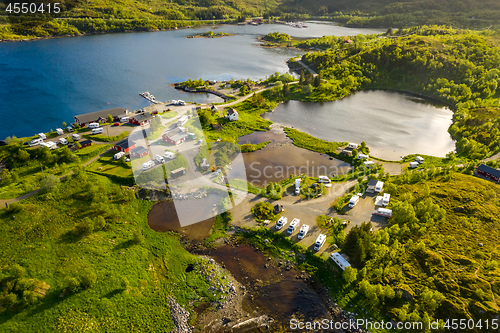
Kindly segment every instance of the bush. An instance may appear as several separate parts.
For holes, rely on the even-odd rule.
[[[25,274],[25,268],[21,266],[18,264],[14,264],[10,269],[10,276],[15,279],[21,279]]]
[[[65,286],[69,291],[73,293],[77,292],[80,288],[80,281],[77,279],[73,277],[67,277],[65,280]]]
[[[94,225],[91,220],[87,217],[84,218],[84,219],[73,228],[73,233],[76,235],[84,236],[92,233],[94,229]]]
[[[126,277],[122,276],[120,283],[121,288],[124,290],[130,289],[128,288],[130,287],[128,279]]]
[[[87,289],[93,286],[97,281],[97,276],[93,271],[87,270],[82,275],[80,279],[81,283],[81,286]]]
[[[274,217],[274,210],[272,205],[268,202],[259,202],[252,208],[252,212],[257,218],[262,220],[271,219]]]
[[[93,228],[95,231],[104,229],[106,225],[106,222],[103,216],[99,216],[95,219],[94,224],[94,228]]]
[[[135,230],[134,233],[133,238],[132,240],[134,244],[140,244],[144,242],[145,238],[141,231],[139,230]]]

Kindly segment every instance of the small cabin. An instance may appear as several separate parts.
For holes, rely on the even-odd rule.
[[[225,118],[230,120],[233,121],[237,121],[239,119],[239,115],[237,111],[235,109],[231,108],[229,108],[225,117]]]
[[[130,151],[130,156],[133,157],[137,158],[141,158],[149,154],[149,150],[141,146],[139,146],[131,150]]]

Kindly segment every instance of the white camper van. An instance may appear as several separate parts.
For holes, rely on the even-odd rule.
[[[43,141],[43,140],[39,138],[38,139],[34,139],[30,142],[29,146],[32,147],[38,145],[39,145],[44,142]]]
[[[300,229],[299,232],[298,237],[299,239],[303,239],[306,235],[309,229],[309,226],[305,224],[303,224]]]
[[[92,129],[91,133],[92,135],[99,134],[103,133],[103,128],[95,128],[93,129]]]
[[[287,218],[282,216],[277,222],[276,227],[277,230],[280,230],[283,226],[287,224]]]
[[[61,128],[57,128],[56,131],[58,135],[63,135],[64,133],[62,129]]]
[[[38,135],[39,139],[45,140],[46,139],[46,135],[43,133],[39,133]]]
[[[143,163],[142,167],[143,171],[145,171],[149,169],[150,169],[155,166],[155,165],[154,161],[150,160],[150,161]]]
[[[409,163],[409,168],[417,168],[419,165],[419,163],[415,161]]]
[[[113,158],[116,160],[118,160],[122,158],[125,154],[125,152],[119,152],[115,154]]]
[[[299,178],[300,179],[296,179],[295,182],[295,193],[297,196],[300,192],[300,189],[301,179]]]
[[[168,159],[173,159],[175,158],[175,154],[176,153],[167,151],[163,154],[163,158]]]
[[[299,224],[300,220],[296,218],[294,218],[290,224],[288,228],[287,232],[290,236],[293,233]]]
[[[359,201],[359,196],[357,195],[353,195],[350,200],[348,204],[349,209],[350,208],[353,208]]]
[[[322,234],[320,234],[317,239],[314,245],[314,249],[315,251],[319,251],[321,247],[322,247],[326,240],[326,235]]]
[[[327,184],[331,183],[330,177],[329,179],[328,176],[321,175],[318,177],[318,181],[319,183],[323,183]]]
[[[76,141],[80,140],[80,135],[75,133],[76,134],[72,134],[72,137],[74,141]]]
[[[99,123],[89,123],[87,127],[90,129],[94,129],[99,127]]]
[[[420,164],[422,164],[424,162],[424,158],[420,156],[416,156],[415,159],[415,161],[419,163]]]
[[[165,161],[163,157],[159,155],[156,155],[154,159],[157,164],[161,164],[165,163]]]
[[[66,127],[66,130],[69,132],[73,132],[73,128],[71,126],[67,126],[69,127]]]
[[[122,117],[121,119],[120,117],[120,122],[124,123],[129,122],[129,119],[131,118],[127,117]]]
[[[68,141],[64,138],[60,138],[59,141],[61,144],[66,145],[68,144]]]

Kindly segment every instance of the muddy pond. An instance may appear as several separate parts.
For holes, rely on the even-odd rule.
[[[293,318],[310,320],[327,318],[332,319],[329,309],[323,302],[321,297],[309,283],[300,278],[302,273],[294,270],[286,270],[284,265],[270,265],[265,255],[261,252],[248,245],[243,244],[238,246],[224,245],[214,249],[204,250],[197,253],[210,256],[227,269],[234,277],[240,283],[247,289],[242,301],[243,310],[253,317],[265,315],[274,319],[268,330],[251,323],[239,328],[233,332],[268,332],[290,327],[290,320]],[[231,331],[221,328],[217,332]]]
[[[390,160],[398,160],[403,156],[416,153],[443,157],[449,152],[455,150],[455,142],[447,131],[452,122],[452,111],[438,102],[408,94],[390,91],[375,90],[357,92],[338,101],[317,103],[294,101],[290,101],[279,104],[273,112],[266,113],[263,117],[277,123],[297,129],[318,138],[329,141],[346,141],[358,143],[362,141],[366,142],[374,156]]]
[[[154,205],[148,214],[148,224],[152,230],[163,232],[168,231],[173,231],[182,235],[188,239],[197,241],[202,240],[209,236],[214,221],[214,217],[206,218],[207,212],[192,208],[193,202],[198,202],[200,207],[211,207],[219,202],[220,198],[217,196],[210,195],[201,199],[180,201],[172,202],[159,202]],[[185,207],[186,211],[188,209],[193,214],[193,218],[197,218],[200,222],[182,227],[176,209],[181,209],[183,208],[178,206],[183,204],[191,206],[191,208]]]
[[[257,186],[265,186],[270,182],[278,182],[283,179],[287,178],[291,175],[297,175],[306,174],[312,177],[317,177],[320,175],[326,175],[333,176],[346,173],[351,169],[349,164],[339,160],[332,158],[328,155],[310,151],[293,145],[292,141],[287,137],[282,128],[274,126],[271,130],[263,132],[257,132],[241,137],[238,143],[243,144],[249,142],[254,144],[268,141],[272,141],[266,147],[260,150],[249,153],[243,153],[245,175],[239,173],[244,168],[235,167],[230,171],[229,176],[235,178],[241,178],[246,175],[248,181]]]

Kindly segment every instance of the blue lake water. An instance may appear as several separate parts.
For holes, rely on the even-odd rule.
[[[176,91],[168,84],[192,78],[199,78],[221,80],[233,78],[263,78],[277,71],[283,73],[287,71],[286,60],[295,55],[297,50],[281,48],[265,48],[258,46],[257,37],[273,31],[285,32],[297,37],[317,37],[325,35],[347,35],[377,33],[381,30],[363,29],[351,29],[323,23],[309,23],[309,28],[301,29],[275,24],[256,26],[237,26],[203,27],[196,29],[182,29],[170,31],[105,34],[14,43],[0,43],[0,110],[3,120],[0,130],[0,138],[13,135],[26,136],[60,127],[63,121],[71,123],[74,115],[115,107],[124,107],[133,110],[146,106],[148,102],[139,96],[140,92],[149,91],[159,100],[182,99],[195,102],[218,101],[216,97],[203,94],[189,94]],[[212,39],[199,38],[189,39],[184,37],[209,30],[213,30],[236,33],[236,36]]]

